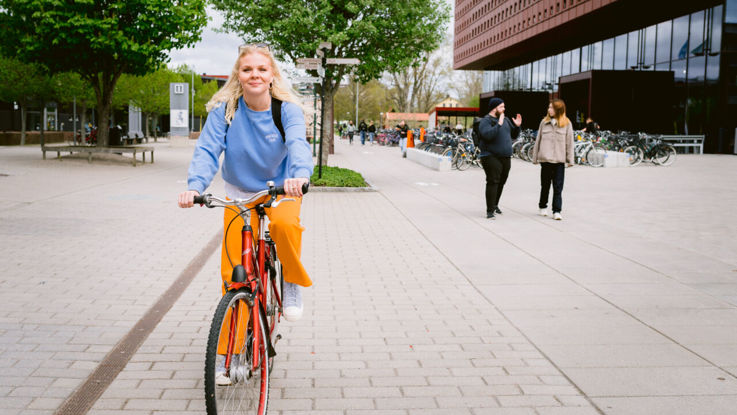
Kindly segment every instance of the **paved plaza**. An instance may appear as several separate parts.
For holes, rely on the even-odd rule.
[[[514,159],[497,220],[485,219],[482,170],[436,172],[402,158],[398,149],[338,141],[329,164],[361,171],[375,192],[310,192],[303,203],[303,259],[315,285],[305,291],[305,316],[301,322],[282,324],[268,413],[332,415],[494,414],[515,415],[734,414],[737,407],[737,200],[737,156],[681,155],[673,166],[606,169],[567,168],[562,222],[536,215],[540,167]],[[134,166],[113,156],[96,158],[90,165],[84,157],[42,160],[38,147],[0,147],[0,264],[0,415],[53,414],[88,377],[221,230],[221,210],[176,208],[175,195],[184,188],[192,148],[156,143],[156,163]],[[95,415],[204,414],[203,382],[204,348],[210,320],[220,294],[218,249],[205,260],[195,278],[88,412]],[[223,194],[222,180],[218,177],[209,191]]]

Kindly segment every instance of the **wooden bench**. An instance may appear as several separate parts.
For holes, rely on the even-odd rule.
[[[664,135],[657,137],[677,148],[682,147],[687,149],[692,147],[695,154],[698,149],[698,154],[703,154],[703,144],[705,136],[703,135]]]
[[[136,166],[137,160],[136,155],[137,153],[141,154],[143,163],[145,163],[145,152],[151,152],[151,163],[154,163],[154,147],[150,146],[113,146],[103,147],[79,145],[50,145],[42,147],[43,157],[44,161],[46,158],[46,152],[48,151],[57,153],[57,158],[61,161],[61,152],[68,152],[70,155],[74,153],[88,153],[88,162],[92,163],[92,153],[104,153],[115,154],[132,153],[132,162],[133,166]]]

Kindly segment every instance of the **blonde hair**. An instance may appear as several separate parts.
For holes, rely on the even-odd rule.
[[[555,99],[550,103],[553,107],[554,113],[554,117],[557,123],[561,128],[567,126],[570,121],[566,115],[566,107],[564,101],[560,99]],[[544,121],[547,122],[551,120],[551,118],[549,115],[545,115]]]
[[[238,100],[243,94],[243,90],[238,78],[241,58],[252,53],[259,53],[268,58],[271,66],[273,77],[271,84],[270,91],[271,96],[278,99],[283,102],[291,102],[296,104],[301,107],[302,106],[297,95],[282,77],[278,67],[272,54],[267,47],[250,45],[239,48],[239,53],[230,75],[224,86],[217,92],[212,97],[206,105],[207,113],[218,107],[223,103],[226,103],[225,116],[225,120],[230,125],[238,106]]]

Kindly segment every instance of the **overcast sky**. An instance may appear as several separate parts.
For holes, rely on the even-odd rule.
[[[186,64],[194,68],[197,73],[206,73],[212,75],[228,75],[235,61],[238,46],[244,42],[237,35],[231,34],[216,33],[213,29],[221,26],[224,20],[217,10],[207,7],[207,14],[210,20],[203,33],[202,40],[192,48],[173,51],[170,54],[170,59],[169,67],[175,67],[182,64]],[[448,35],[452,36],[453,22],[452,16]],[[455,0],[446,0],[453,8]]]

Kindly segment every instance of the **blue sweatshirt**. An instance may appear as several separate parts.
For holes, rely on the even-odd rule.
[[[201,195],[209,185],[217,172],[221,153],[225,152],[222,170],[223,179],[228,183],[248,192],[257,192],[267,188],[266,182],[272,180],[278,186],[283,185],[286,178],[309,178],[313,171],[313,163],[309,144],[305,138],[306,130],[303,113],[295,103],[282,102],[282,121],[286,137],[284,142],[278,129],[273,121],[271,109],[260,112],[249,109],[241,96],[235,115],[229,127],[225,120],[225,102],[210,112],[202,132],[198,140],[188,172],[188,189],[198,191]]]

